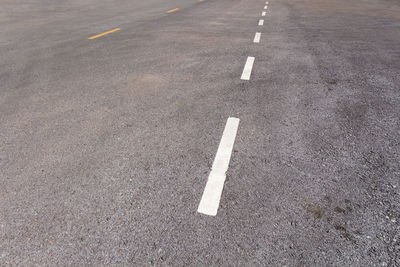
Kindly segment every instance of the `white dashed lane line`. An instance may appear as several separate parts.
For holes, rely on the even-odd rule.
[[[248,57],[243,70],[241,77],[242,80],[250,80],[250,76],[252,71],[253,64],[255,59],[254,57]]]
[[[204,214],[212,216],[216,215],[218,210],[221,196],[226,176],[226,172],[228,169],[230,159],[240,119],[230,117],[227,121],[212,167],[212,169],[209,175],[207,183],[205,188],[197,211]]]
[[[259,43],[260,41],[261,33],[260,32],[256,32],[255,35],[253,42],[255,43]]]
[[[221,139],[216,156],[214,160],[210,174],[197,210],[200,213],[212,216],[218,215],[217,214],[226,176],[226,172],[228,169],[232,151],[240,119],[230,117],[228,119]],[[252,70],[255,59],[254,57],[248,57],[245,64],[241,77],[242,80],[250,80]],[[259,43],[261,38],[261,33],[256,31],[253,42],[255,43]],[[264,20],[260,19],[257,25],[261,26],[264,24]],[[265,3],[264,10],[268,9],[268,1]],[[262,11],[262,16],[266,15],[266,11]]]

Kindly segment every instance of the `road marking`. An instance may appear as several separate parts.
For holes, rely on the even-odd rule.
[[[203,0],[198,0],[198,2],[203,2]]]
[[[266,12],[264,10],[262,13],[262,16],[265,16],[266,14]]]
[[[260,41],[261,33],[260,32],[256,32],[255,35],[253,42],[255,43],[259,43]]]
[[[229,117],[226,124],[212,167],[211,171],[209,175],[208,180],[206,185],[197,211],[206,215],[215,216],[217,213],[224,184],[226,177],[226,172],[228,169],[230,159],[240,119],[237,118]]]
[[[268,5],[270,3],[268,1],[264,3]]]
[[[258,25],[261,26],[264,24],[264,20],[260,19]]]
[[[94,39],[108,34],[113,32],[121,30],[119,29],[121,28],[117,28],[112,30],[96,35],[88,38],[89,39]]]
[[[268,7],[269,6],[264,6],[264,9],[267,9]]]
[[[170,10],[165,13],[171,13],[179,10],[179,8],[175,8],[175,9]]]
[[[250,76],[252,71],[253,64],[255,59],[254,57],[248,57],[243,70],[241,77],[242,80],[250,80]]]

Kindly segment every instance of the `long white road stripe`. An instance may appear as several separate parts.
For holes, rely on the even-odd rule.
[[[254,57],[248,57],[243,70],[241,77],[242,80],[250,80],[250,76],[252,71],[253,64],[255,59]]]
[[[262,13],[262,16],[265,16],[266,14],[266,12],[264,10]]]
[[[217,213],[222,192],[226,176],[226,172],[228,169],[230,159],[239,123],[239,119],[237,118],[230,117],[227,121],[220,143],[218,149],[216,156],[213,163],[212,168],[197,211],[206,215],[215,216]]]
[[[261,33],[260,32],[256,32],[255,35],[253,43],[254,42],[255,43],[259,43],[260,41]]]
[[[258,25],[261,26],[264,24],[264,20],[260,19]]]
[[[264,6],[264,9],[267,9],[268,7],[269,6]]]

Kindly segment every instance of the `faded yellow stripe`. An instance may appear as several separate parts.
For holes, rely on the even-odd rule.
[[[165,13],[171,13],[179,10],[179,8],[175,8],[175,9],[170,10]]]
[[[93,39],[97,38],[101,36],[103,36],[110,33],[120,30],[120,28],[118,28],[111,30],[97,35],[87,38],[89,39]]]

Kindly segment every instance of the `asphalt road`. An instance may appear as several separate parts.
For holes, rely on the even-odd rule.
[[[268,4],[261,0],[112,0],[69,0],[0,0],[0,266],[62,266],[157,265],[189,266],[210,265],[239,266],[400,266],[400,2],[396,0],[270,0]],[[213,217],[197,212],[226,125],[228,117],[240,119],[217,214]],[[248,57],[255,57],[248,81],[240,79]],[[96,38],[88,38],[114,29],[120,29]],[[258,43],[254,41],[256,31],[260,33]]]

